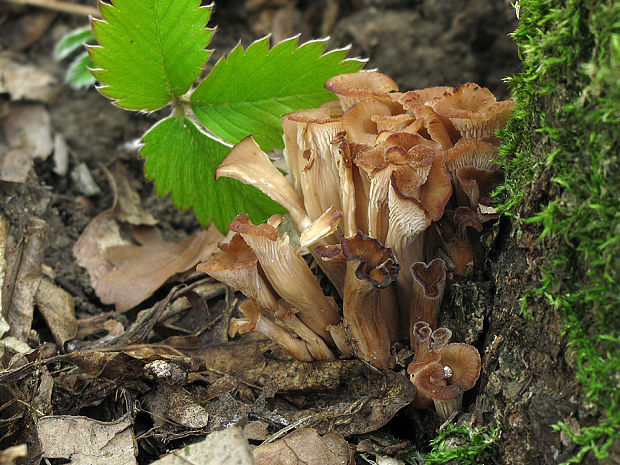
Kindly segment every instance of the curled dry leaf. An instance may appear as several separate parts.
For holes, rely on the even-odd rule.
[[[58,91],[58,80],[51,74],[39,67],[27,64],[21,64],[6,52],[0,55],[0,93],[8,93],[12,101],[20,100],[39,101],[45,103],[51,103],[54,99]]]
[[[148,225],[153,226],[158,222],[151,214],[144,210],[141,204],[139,195],[132,186],[125,167],[122,163],[117,162],[109,169],[110,173],[114,180],[116,186],[117,200],[115,213],[118,220],[134,225]]]
[[[131,465],[136,464],[137,446],[132,427],[132,421],[128,414],[113,422],[103,422],[80,416],[46,416],[39,419],[37,423],[37,431],[43,454],[43,457],[68,459],[72,465]]]
[[[253,453],[256,465],[298,465],[311,464],[334,465],[353,465],[353,454],[347,442],[342,435],[333,431],[320,437],[316,429],[308,428],[301,428],[274,442],[261,445],[254,449]]]

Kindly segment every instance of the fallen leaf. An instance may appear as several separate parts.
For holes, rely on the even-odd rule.
[[[13,465],[16,459],[26,457],[28,451],[26,443],[10,447],[1,451],[0,452],[0,465]]]
[[[51,154],[53,147],[49,114],[43,105],[32,103],[13,103],[9,105],[8,113],[0,122],[0,130],[7,144],[0,143],[0,180],[12,182],[24,182],[35,158],[45,158]]]
[[[274,442],[261,445],[254,449],[253,453],[256,465],[305,465],[310,464],[333,465],[353,465],[353,454],[348,444],[342,435],[332,431],[320,437],[316,429],[308,428],[301,428]]]
[[[132,465],[136,464],[137,447],[129,415],[125,415],[115,422],[104,422],[81,416],[46,416],[39,419],[37,423],[37,431],[44,457],[70,460],[69,464],[78,465]]]
[[[102,277],[95,287],[95,292],[104,304],[115,304],[117,311],[122,312],[129,310],[145,300],[150,296],[174,275],[192,269],[198,263],[209,257],[217,245],[224,237],[212,224],[208,230],[201,230],[193,234],[181,242],[175,243],[165,241],[155,229],[146,227],[134,228],[134,235],[141,245],[131,245],[109,247],[106,254],[111,261],[119,264],[114,270],[107,273]]]
[[[164,457],[152,463],[152,465],[254,465],[254,461],[247,440],[243,434],[242,429],[236,426],[223,430],[214,432],[208,435],[205,440],[170,452]]]
[[[142,207],[139,195],[130,183],[125,166],[121,162],[116,162],[110,170],[116,184],[118,197],[116,209],[116,218],[120,221],[126,222],[133,225],[148,225],[152,226],[158,223],[156,219]]]
[[[75,315],[74,305],[72,296],[63,289],[53,284],[48,280],[44,278],[40,280],[35,298],[35,302],[40,313],[41,313],[53,335],[56,342],[62,348],[65,342],[75,338],[77,334],[77,321]]]
[[[31,218],[27,228],[17,242],[7,248],[6,255],[6,269],[2,292],[2,314],[10,326],[8,333],[23,342],[27,339],[32,325],[35,297],[41,277],[41,267],[43,260],[45,248],[45,238],[47,230],[47,222],[37,218]]]
[[[31,10],[27,13],[22,15],[16,20],[3,25],[0,29],[0,49],[16,51],[20,51],[29,47],[33,44],[43,35],[57,15],[56,11],[38,9],[40,10]]]
[[[91,286],[96,289],[102,277],[113,269],[114,265],[108,261],[106,254],[107,248],[130,243],[121,236],[119,226],[116,221],[113,209],[108,209],[96,216],[87,226],[78,239],[73,248],[73,254],[76,259],[78,264],[86,269],[90,277]]]
[[[158,385],[157,389],[150,392],[144,399],[144,404],[148,412],[152,414],[153,421],[156,426],[164,424],[164,419],[167,419],[177,424],[193,430],[204,428],[208,425],[209,416],[205,409],[198,403],[188,391],[181,387],[163,383]]]
[[[0,55],[0,93],[8,93],[12,101],[22,100],[37,101],[45,103],[49,103],[53,101],[58,92],[58,81],[52,74],[45,71],[40,67],[27,64],[19,63],[16,58],[5,52]]]

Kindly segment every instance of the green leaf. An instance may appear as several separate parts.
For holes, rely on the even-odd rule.
[[[65,76],[65,81],[75,88],[85,88],[94,85],[96,81],[93,75],[90,73],[89,68],[92,69],[94,65],[87,51],[85,51],[79,55],[70,63]]]
[[[163,196],[171,192],[173,203],[182,210],[193,206],[195,215],[203,226],[208,226],[213,220],[220,231],[227,231],[227,225],[238,213],[247,212],[255,223],[263,222],[272,214],[285,212],[280,206],[256,189],[229,178],[214,179],[214,170],[229,151],[230,147],[204,134],[188,119],[178,116],[171,116],[159,122],[146,133],[143,139],[144,145],[139,156],[146,158],[145,173],[148,180],[155,180],[155,188],[159,195]]]
[[[316,107],[336,96],[323,88],[325,81],[331,77],[339,74],[358,71],[364,63],[359,60],[345,59],[348,50],[338,50],[323,54],[326,46],[326,40],[308,42],[298,47],[297,38],[290,38],[269,49],[269,39],[267,37],[254,42],[246,51],[239,45],[232,50],[228,57],[219,61],[207,77],[191,95],[192,109],[201,122],[211,131],[226,140],[235,143],[251,134],[264,151],[271,151],[275,147],[283,147],[281,119],[282,115],[299,109]]]
[[[91,72],[104,85],[99,89],[103,94],[112,99],[120,106],[127,109],[152,111],[164,107],[173,97],[185,94],[199,74],[210,53],[205,49],[213,34],[213,30],[205,28],[210,16],[212,6],[200,7],[200,0],[114,0],[114,4],[99,3],[103,20],[93,20],[92,25],[99,46],[87,47],[97,68]]]
[[[83,47],[83,44],[95,41],[95,38],[92,29],[90,25],[86,25],[86,26],[74,29],[70,31],[57,42],[54,48],[54,56],[56,60],[61,60],[67,57],[77,50]]]

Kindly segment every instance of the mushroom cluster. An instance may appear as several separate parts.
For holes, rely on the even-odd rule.
[[[245,138],[232,149],[216,170],[216,176],[231,177],[258,188],[287,209],[299,234],[299,244],[291,244],[288,234],[277,231],[282,218],[275,214],[265,224],[253,225],[246,214],[239,215],[229,226],[235,237],[197,268],[243,293],[249,299],[239,307],[246,318],[231,320],[230,336],[253,330],[263,332],[298,360],[320,360],[356,356],[379,368],[393,367],[392,343],[409,338],[416,355],[408,369],[418,390],[420,407],[434,401],[442,416],[458,406],[463,391],[472,387],[478,377],[480,356],[475,348],[462,344],[448,344],[449,330],[437,327],[438,313],[448,277],[470,273],[475,259],[476,241],[484,222],[497,217],[490,194],[501,173],[496,163],[498,142],[495,131],[504,126],[513,106],[513,101],[497,101],[489,90],[474,84],[400,92],[392,79],[378,72],[360,72],[332,77],[324,86],[339,98],[316,109],[296,111],[282,117],[288,177],[283,176],[251,137]],[[332,297],[325,295],[300,251],[308,249],[343,301],[341,310]],[[457,352],[477,353],[478,368],[459,368]],[[476,372],[475,379],[460,377]]]

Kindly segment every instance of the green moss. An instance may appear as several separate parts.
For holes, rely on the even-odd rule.
[[[426,464],[429,465],[446,463],[454,460],[460,465],[477,465],[485,463],[485,458],[495,457],[497,450],[496,440],[499,434],[499,428],[491,427],[486,427],[478,428],[468,425],[459,426],[449,425],[438,437],[431,441],[432,450],[426,457]]]
[[[583,387],[586,399],[598,405],[602,413],[597,424],[585,427],[575,435],[562,423],[553,427],[565,431],[579,447],[579,451],[568,463],[579,463],[588,452],[600,459],[608,456],[612,442],[620,433],[620,390],[618,386],[620,366],[619,329],[620,292],[618,287],[620,242],[620,1],[540,0],[521,0],[521,25],[514,34],[523,63],[523,72],[509,79],[516,102],[515,112],[503,133],[504,141],[501,150],[507,181],[498,191],[504,211],[519,217],[528,187],[544,172],[549,175],[555,193],[544,197],[538,213],[523,221],[540,223],[543,227],[542,236],[556,244],[545,259],[540,287],[529,290],[528,295],[544,295],[554,309],[562,312],[566,323],[565,330],[577,360],[577,378]]]

